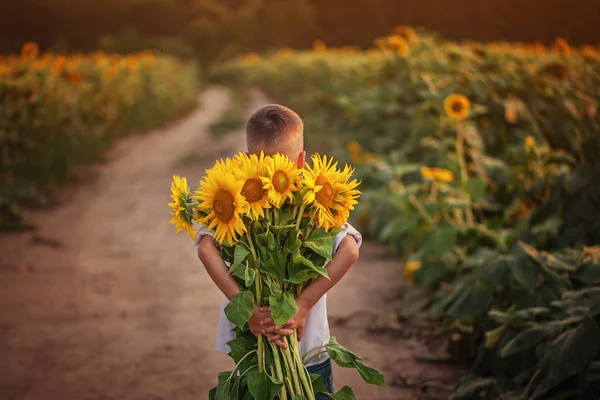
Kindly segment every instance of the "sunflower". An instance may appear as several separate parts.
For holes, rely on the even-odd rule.
[[[414,272],[421,268],[421,262],[418,260],[412,260],[414,261],[410,261],[405,264],[404,272],[403,273],[405,282],[409,284],[413,284],[414,282]]]
[[[286,155],[276,154],[270,158],[266,160],[265,165],[267,172],[267,176],[261,178],[269,200],[272,205],[280,209],[286,199],[294,199],[294,192],[298,191],[298,184],[300,180],[300,171],[295,164]]]
[[[32,61],[36,59],[38,57],[39,53],[39,48],[36,42],[27,42],[23,45],[22,49],[21,54],[22,59],[26,61]]]
[[[410,49],[408,44],[405,38],[399,35],[393,35],[388,37],[387,42],[388,40],[388,45],[400,55],[404,57],[408,56]]]
[[[453,181],[454,177],[452,172],[448,170],[440,168],[436,168],[422,167],[421,170],[421,174],[423,178],[434,181],[448,183]]]
[[[324,52],[327,50],[327,46],[324,41],[320,40],[314,40],[312,44],[312,47],[313,51],[319,53]]]
[[[347,165],[343,172],[337,169],[337,163],[333,163],[332,157],[328,160],[326,156],[322,158],[317,154],[312,157],[313,163],[313,167],[307,166],[304,171],[304,185],[308,190],[304,196],[303,200],[305,204],[312,204],[315,209],[316,217],[318,224],[326,230],[343,225],[348,219],[350,210],[354,209],[354,205],[357,204],[357,198],[360,193],[356,188],[358,184],[356,180],[350,181],[353,170]]]
[[[530,151],[534,148],[535,144],[535,139],[531,136],[527,136],[525,140],[525,147],[528,152]]]
[[[249,205],[248,211],[252,219],[257,219],[265,215],[264,210],[271,207],[268,196],[261,178],[266,175],[266,170],[265,161],[269,159],[261,151],[261,155],[241,153],[236,156],[236,161],[237,165],[234,169],[235,178],[244,182],[241,192]]]
[[[191,199],[191,194],[185,177],[180,177],[174,174],[171,189],[171,197],[174,201],[168,205],[173,209],[171,213],[173,217],[168,223],[176,226],[176,232],[186,231],[193,241],[195,239],[194,220],[193,215],[188,212],[186,205]]]
[[[200,182],[200,188],[194,197],[200,201],[198,208],[200,221],[207,226],[208,230],[215,230],[215,239],[220,243],[226,242],[231,245],[238,240],[238,235],[243,235],[246,231],[242,216],[247,212],[248,204],[241,192],[245,182],[236,179],[233,175],[233,166],[231,160],[218,161],[212,169],[208,170],[205,179]]]
[[[449,118],[451,119],[460,121],[466,119],[469,115],[471,104],[469,100],[466,96],[458,94],[453,94],[444,99],[444,109]]]

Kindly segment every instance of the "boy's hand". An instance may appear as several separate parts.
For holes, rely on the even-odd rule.
[[[297,332],[297,338],[299,342],[304,334],[304,329],[306,322],[306,318],[309,310],[300,306],[297,314],[289,321],[282,325],[279,329],[275,329],[274,324],[272,329],[273,335],[269,337],[268,341],[279,341],[285,336],[289,336],[293,334],[294,330],[298,331]],[[270,318],[266,320],[267,322],[272,321],[272,319]]]
[[[281,336],[279,339],[271,340],[270,338],[274,335],[275,327],[273,319],[271,317],[270,311],[268,307],[260,307],[254,304],[254,310],[252,315],[248,323],[251,331],[255,336],[262,334],[270,341],[273,342],[282,349],[286,349],[287,345],[281,341]]]

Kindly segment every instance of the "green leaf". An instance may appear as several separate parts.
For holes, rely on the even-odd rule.
[[[536,288],[538,284],[538,279],[539,269],[536,263],[530,258],[518,257],[516,258],[507,258],[508,262],[507,263],[514,278],[521,286],[530,291]]]
[[[303,246],[309,248],[318,254],[327,259],[331,259],[333,250],[333,241],[335,237],[338,233],[342,231],[341,229],[332,229],[328,232],[321,228],[317,228],[312,231],[307,239],[303,242]]]
[[[255,270],[247,266],[244,269],[244,282],[246,287],[250,288],[252,285],[254,281],[256,273]]]
[[[457,242],[457,230],[451,225],[447,224],[441,226],[438,230],[429,237],[423,249],[424,253],[436,258],[440,258],[450,251],[453,250]]]
[[[346,368],[351,367],[350,365],[356,360],[360,360],[359,356],[346,349],[337,342],[336,338],[332,336],[329,341],[325,348],[330,358],[339,365]]]
[[[232,358],[237,365],[247,354],[255,349],[254,344],[250,342],[247,338],[242,336],[232,340],[227,343],[231,350],[229,354]],[[242,371],[249,367],[252,362],[256,357],[249,357],[244,360],[244,365],[239,367]]]
[[[211,389],[210,388],[208,395],[209,400],[216,400],[216,396],[217,388],[215,387]]]
[[[295,284],[300,284],[308,280],[309,273],[309,269],[303,269],[294,274],[293,276],[286,280],[289,282]]]
[[[326,268],[320,267],[315,266],[312,262],[303,256],[299,253],[295,253],[292,257],[292,261],[296,266],[297,270],[300,270],[302,266],[307,267],[321,275],[329,279],[328,273]]]
[[[552,330],[552,329],[546,326],[535,325],[519,333],[499,351],[500,357],[505,358],[517,353],[527,350],[536,346],[543,341]]]
[[[234,261],[231,267],[234,268],[242,264],[242,263],[247,257],[250,253],[250,251],[243,245],[239,243],[235,245],[234,260]]]
[[[266,261],[262,264],[261,268],[261,272],[268,274],[275,278],[278,283],[283,283],[285,278],[286,266],[287,263],[285,254],[276,252],[277,251],[272,251],[268,253],[268,257]]]
[[[314,391],[315,394],[319,393],[323,393],[327,392],[327,390],[324,379],[323,375],[319,374],[315,374],[311,373],[310,377]]]
[[[600,381],[600,361],[592,361],[586,370],[586,379],[589,381]]]
[[[385,380],[385,376],[378,370],[368,366],[364,364],[363,360],[356,360],[353,364],[365,382],[383,387],[386,387]]]
[[[496,388],[498,384],[495,378],[480,377],[471,375],[466,375],[456,385],[452,394],[449,398],[449,400],[459,400],[491,398],[496,398],[490,396],[496,392]],[[489,397],[482,397],[481,393],[486,393]]]
[[[283,385],[279,382],[273,379],[265,373],[253,372],[248,374],[247,382],[249,390],[253,397],[257,400],[271,400],[275,398],[280,391]]]
[[[592,318],[586,317],[581,325],[576,328],[570,330],[558,337],[549,345],[540,364],[541,374],[541,380],[530,398],[533,400],[542,398],[547,392],[563,382],[568,378],[583,371],[594,358],[600,349],[600,327],[596,321]]]
[[[254,297],[251,291],[243,291],[234,296],[224,310],[228,320],[236,326],[242,329],[249,320],[254,310]]]
[[[289,292],[279,293],[272,294],[269,298],[269,303],[270,307],[271,315],[277,327],[282,325],[287,322],[297,314],[298,310],[297,304],[293,294]]]
[[[486,184],[484,180],[480,178],[476,178],[474,179],[470,179],[467,183],[467,191],[471,198],[472,202],[476,203],[480,201],[483,197],[485,193]]]
[[[218,385],[215,392],[215,400],[229,400],[231,392],[232,386],[232,381],[229,379],[233,371],[226,371],[218,374]]]
[[[328,394],[330,398],[334,399],[335,400],[356,400],[356,397],[352,389],[348,386],[343,386],[339,391],[334,394]]]

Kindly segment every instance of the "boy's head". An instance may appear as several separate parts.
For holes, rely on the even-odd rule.
[[[248,153],[259,153],[262,151],[268,155],[279,153],[287,155],[293,162],[297,160],[300,162],[299,158],[303,156],[304,147],[303,124],[302,120],[295,112],[288,108],[277,104],[272,104],[263,107],[254,113],[247,122],[246,129]]]

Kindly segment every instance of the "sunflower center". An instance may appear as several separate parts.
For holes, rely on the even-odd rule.
[[[463,105],[461,102],[457,101],[456,101],[452,103],[451,108],[455,113],[460,113],[463,109]]]
[[[277,192],[282,193],[286,191],[289,187],[290,182],[288,177],[286,173],[282,170],[278,170],[274,172],[272,181],[274,188]]]
[[[245,183],[241,191],[242,194],[249,203],[253,203],[258,201],[262,199],[265,193],[261,180],[257,178],[249,178]]]
[[[317,202],[325,207],[330,207],[334,197],[334,191],[332,186],[325,177],[321,176],[317,177],[315,184],[323,187],[317,192],[315,196]]]
[[[216,215],[219,220],[225,223],[229,222],[234,216],[235,208],[234,199],[232,195],[228,191],[223,189],[219,189],[216,193],[214,197],[214,206],[213,208]]]

